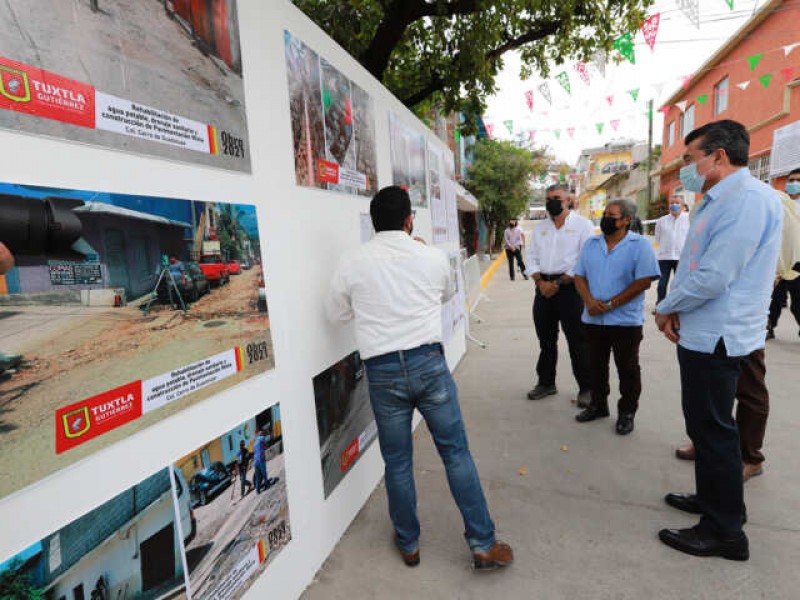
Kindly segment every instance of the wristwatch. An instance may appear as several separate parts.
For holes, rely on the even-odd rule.
[[[609,300],[609,301],[604,303],[604,304],[608,311],[609,310],[613,310],[614,308],[613,300]]]

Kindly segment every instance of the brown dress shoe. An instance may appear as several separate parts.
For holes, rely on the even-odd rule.
[[[756,464],[748,463],[744,463],[743,472],[743,482],[747,481],[751,478],[763,474],[763,469],[762,464],[758,463]]]
[[[691,461],[695,460],[695,449],[692,443],[689,444],[676,449],[675,454],[678,459],[684,460]]]
[[[513,553],[512,549],[508,544],[498,541],[494,545],[488,552],[483,553],[473,552],[473,567],[477,570],[488,570],[506,566],[513,562]]]
[[[412,553],[407,553],[402,550],[398,544],[396,534],[393,539],[394,543],[398,550],[406,566],[413,567],[420,565],[420,556],[419,549]]]

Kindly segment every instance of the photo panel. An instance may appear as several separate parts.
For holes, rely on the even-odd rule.
[[[425,136],[420,132],[405,125],[395,113],[389,111],[390,144],[393,184],[405,188],[409,193],[413,207],[422,208],[428,208],[428,193],[426,175],[426,146]]]

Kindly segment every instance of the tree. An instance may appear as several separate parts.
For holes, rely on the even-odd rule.
[[[15,559],[6,569],[0,572],[0,597],[4,600],[46,600],[42,590],[33,583],[30,574],[22,569],[22,561]]]
[[[239,208],[231,204],[225,203],[218,204],[219,212],[219,225],[217,234],[219,239],[222,253],[230,259],[239,259],[241,256],[241,243],[247,236],[246,229],[241,225],[241,220],[243,213]]]
[[[560,65],[569,60],[588,61],[599,50],[611,51],[615,38],[640,27],[653,0],[293,0],[295,4],[353,56],[407,106],[422,115],[434,104],[445,112],[460,111],[470,116],[483,113],[486,97],[496,92],[495,77],[503,66],[503,54],[517,50],[522,60],[521,78],[528,78],[534,70],[547,78],[550,62]]]
[[[489,230],[487,251],[491,254],[498,237],[503,230],[503,224],[525,211],[531,196],[530,180],[536,171],[535,153],[518,147],[512,142],[482,139],[474,146],[474,160],[468,172],[468,178],[464,183],[465,187],[475,195]]]

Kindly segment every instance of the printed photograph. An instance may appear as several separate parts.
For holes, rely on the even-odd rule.
[[[185,487],[179,474],[176,479],[179,516],[176,516],[169,471],[165,468],[0,564],[0,598],[7,600],[48,600],[79,599],[92,600],[186,598],[186,578],[183,564],[181,535],[191,539],[195,529],[194,520]]]
[[[0,7],[0,127],[160,157],[250,173],[250,162],[239,34],[237,0],[91,0],[54,2],[50,0],[5,0]]]
[[[178,481],[185,481],[194,520],[193,535],[185,535],[185,549],[192,598],[222,600],[241,597],[274,558],[291,539],[284,465],[280,410],[279,405],[275,405],[178,460],[174,466]]]
[[[0,413],[0,498],[191,405],[274,367],[260,238],[254,206],[5,184],[0,184],[0,240],[15,254],[16,266],[0,278]],[[46,230],[57,230],[59,235],[44,236]]]
[[[320,447],[321,463],[325,497],[329,496],[367,448],[377,436],[377,429],[370,403],[369,390],[365,366],[357,350],[313,378],[313,382]]]
[[[411,197],[412,207],[428,208],[428,194],[426,178],[426,142],[423,134],[403,124],[396,114],[389,112],[390,142],[391,159],[393,174],[393,183],[406,189]]]

